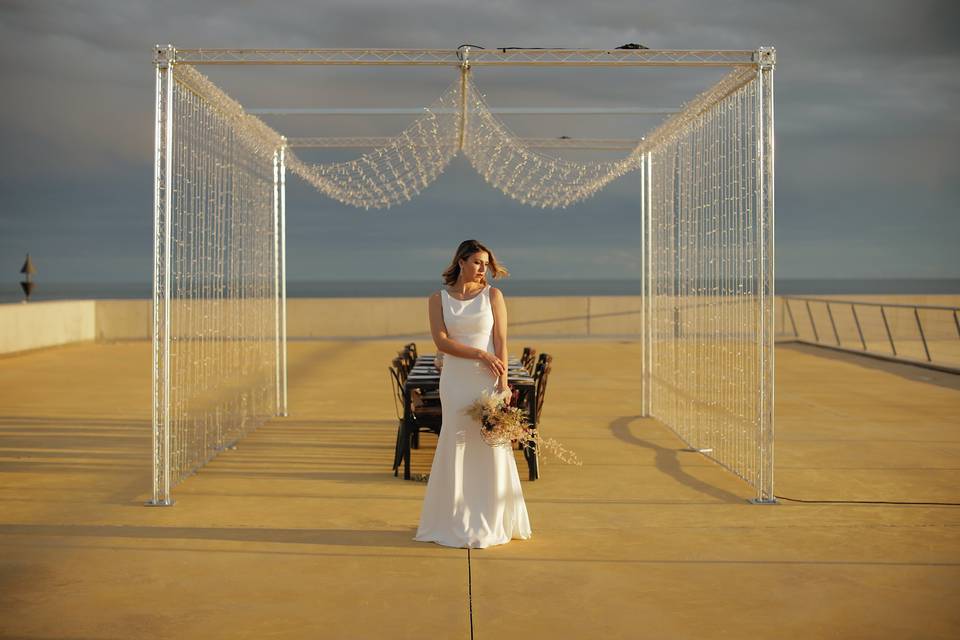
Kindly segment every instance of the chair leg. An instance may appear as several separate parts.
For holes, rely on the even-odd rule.
[[[402,440],[405,434],[404,423],[401,419],[398,425],[398,431],[395,449],[395,456],[392,469],[393,469],[395,478],[398,474],[398,469],[403,456]]]
[[[410,445],[411,436],[407,435],[405,438],[404,456],[404,479],[409,480],[411,476],[410,469],[411,462],[412,452]]]
[[[535,442],[530,442],[528,447],[524,449],[524,456],[528,464],[529,480],[536,481],[539,477],[538,451]]]

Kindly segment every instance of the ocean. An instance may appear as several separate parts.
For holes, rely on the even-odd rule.
[[[776,280],[775,293],[787,295],[847,294],[960,294],[960,278],[929,279],[909,278],[885,279],[796,279],[785,278]],[[395,297],[425,297],[440,287],[439,281],[408,280],[402,281],[291,281],[286,285],[289,298]],[[640,295],[640,281],[621,279],[544,280],[525,280],[508,278],[495,283],[506,295],[527,296]],[[36,283],[31,300],[125,299],[148,299],[152,297],[151,282],[123,283],[49,283],[41,281]],[[20,302],[24,298],[17,281],[0,284],[0,303]]]

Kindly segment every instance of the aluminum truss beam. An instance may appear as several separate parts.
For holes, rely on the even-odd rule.
[[[627,139],[549,138],[523,138],[519,141],[532,148],[571,149],[608,150],[633,150],[640,142],[639,138],[635,140]],[[384,137],[292,137],[288,139],[288,146],[296,148],[373,148],[385,146],[391,143],[396,138]]]
[[[489,109],[491,113],[499,115],[591,115],[646,116],[667,115],[679,112],[679,108],[596,107],[494,107]],[[281,115],[358,116],[366,117],[373,116],[420,115],[424,114],[424,107],[414,108],[296,108],[248,108],[246,112],[255,115]],[[438,108],[432,111],[436,114],[453,113],[453,109]]]
[[[717,67],[758,66],[757,52],[746,50],[664,50],[642,49],[480,49],[469,47],[469,62],[471,66],[564,66],[581,67],[604,66],[612,67],[639,66],[666,67]],[[196,65],[327,65],[407,66],[460,66],[463,61],[460,51],[449,49],[298,49],[179,49],[157,46],[157,61],[168,60],[171,54],[175,56],[175,62]]]

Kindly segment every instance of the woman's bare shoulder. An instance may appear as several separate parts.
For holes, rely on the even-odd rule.
[[[490,295],[492,299],[503,299],[503,294],[501,290],[494,286],[490,286]]]

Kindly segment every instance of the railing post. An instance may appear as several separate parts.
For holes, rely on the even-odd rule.
[[[932,361],[927,343],[918,311],[918,307],[914,307],[914,314],[924,349],[925,354],[928,362]]]
[[[837,345],[841,347],[841,342],[836,326],[829,301],[825,302],[827,311],[835,338]]]
[[[809,319],[811,324],[812,330],[814,334],[815,342],[819,343],[820,342],[818,333],[813,315],[810,306],[809,300],[805,300],[805,304]]]
[[[851,302],[851,309],[855,322],[862,345],[864,351],[866,351],[867,347],[862,330],[855,307],[855,303]]]
[[[792,312],[789,302],[789,297],[785,297],[784,300],[785,305],[791,324],[793,328],[794,337],[799,339],[799,334],[797,326],[794,318]]]
[[[883,304],[880,307],[881,314],[885,328],[892,351],[892,355],[896,356],[897,354],[895,345],[889,326],[884,309]]]

